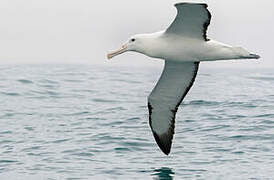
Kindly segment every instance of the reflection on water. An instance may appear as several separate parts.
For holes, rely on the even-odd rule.
[[[171,180],[173,179],[173,175],[175,174],[172,169],[171,169],[167,167],[161,167],[163,168],[156,169],[154,170],[152,175],[153,177],[153,179],[162,180]]]

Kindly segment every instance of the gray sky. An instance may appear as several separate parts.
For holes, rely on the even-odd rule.
[[[119,48],[122,43],[132,35],[139,33],[149,33],[161,30],[166,29],[173,20],[176,14],[176,9],[172,4],[183,1],[169,0],[164,1],[150,0],[151,1],[143,0],[128,1],[124,0],[106,1],[84,0],[0,0],[0,62],[3,63],[77,63],[106,63],[106,53],[110,50]],[[274,67],[273,43],[274,37],[274,1],[268,0],[231,0],[227,1],[213,0],[208,0],[209,8],[212,14],[212,20],[208,32],[209,37],[221,42],[236,46],[241,46],[262,56],[261,61],[244,60],[240,62],[216,62],[206,63],[206,67],[240,67],[255,68]],[[112,64],[132,64],[133,60],[135,65],[152,64],[156,61],[137,53],[128,53],[113,59]]]

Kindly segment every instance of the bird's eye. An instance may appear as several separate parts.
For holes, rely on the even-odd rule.
[[[135,41],[134,37],[132,40],[131,38],[131,42],[134,42]]]

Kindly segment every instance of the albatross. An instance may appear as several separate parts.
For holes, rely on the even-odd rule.
[[[118,50],[107,54],[108,59],[128,51],[138,52],[153,58],[163,59],[165,63],[163,71],[156,85],[148,97],[149,123],[154,137],[160,149],[167,155],[170,153],[174,133],[175,123],[175,116],[179,106],[194,83],[198,70],[200,61],[232,60],[230,59],[257,59],[261,57],[249,52],[243,48],[230,46],[213,40],[208,38],[206,33],[211,19],[211,15],[208,9],[208,5],[204,3],[177,3],[175,6],[177,10],[177,14],[174,20],[166,30],[149,34],[138,34],[133,36]]]

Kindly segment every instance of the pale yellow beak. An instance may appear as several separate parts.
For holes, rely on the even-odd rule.
[[[127,51],[127,49],[126,45],[124,45],[118,50],[114,51],[107,54],[107,58],[110,59],[114,57]]]

